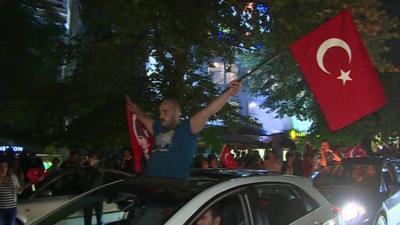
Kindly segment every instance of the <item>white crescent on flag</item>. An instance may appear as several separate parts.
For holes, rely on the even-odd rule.
[[[322,71],[326,72],[324,73],[332,74],[331,72],[327,71],[324,65],[323,61],[325,54],[330,48],[335,47],[339,47],[343,48],[346,52],[349,58],[348,62],[350,63],[351,62],[352,54],[351,50],[349,46],[346,42],[341,39],[337,38],[331,38],[324,41],[319,47],[316,56],[316,58],[318,65]]]

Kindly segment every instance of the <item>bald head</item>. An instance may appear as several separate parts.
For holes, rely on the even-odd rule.
[[[180,120],[180,116],[181,112],[179,103],[176,100],[172,99],[166,99],[160,104],[159,109],[159,116],[161,124],[161,125],[167,128],[172,128],[179,124]]]

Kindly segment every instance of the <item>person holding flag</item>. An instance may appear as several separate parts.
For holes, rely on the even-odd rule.
[[[179,179],[188,179],[190,174],[190,169],[196,149],[197,134],[203,129],[209,118],[220,110],[230,98],[238,93],[241,87],[241,80],[234,80],[229,83],[229,88],[214,100],[206,107],[187,120],[181,120],[181,111],[179,103],[173,99],[167,99],[162,102],[159,107],[159,119],[157,122],[143,112],[138,105],[129,100],[129,104],[133,112],[136,113],[138,119],[150,133],[154,138],[154,146],[149,157],[146,173],[149,176],[163,177]]]

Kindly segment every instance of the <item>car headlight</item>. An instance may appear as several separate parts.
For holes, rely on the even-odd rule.
[[[359,219],[364,213],[365,215],[365,210],[363,206],[355,202],[351,202],[345,205],[344,206],[341,211],[343,218],[346,221],[354,220],[355,219]]]

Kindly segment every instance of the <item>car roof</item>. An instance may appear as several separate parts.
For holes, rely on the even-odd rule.
[[[350,158],[346,158],[341,161],[342,164],[382,164],[386,161],[389,161],[393,159],[391,159],[386,157],[380,156],[370,156],[368,157],[364,157]]]
[[[229,179],[243,177],[256,176],[275,175],[277,174],[266,170],[238,169],[232,170],[224,168],[209,168],[205,169],[201,168],[194,168],[192,169],[191,170],[191,179],[194,180],[205,179],[214,180]]]
[[[218,180],[182,180],[165,178],[153,177],[140,177],[125,179],[121,182],[117,182],[111,186],[120,187],[139,187],[145,191],[152,189],[155,190],[155,189],[159,190],[162,189],[169,190],[172,192],[181,192],[179,193],[187,192],[195,195],[207,189],[214,190],[218,192],[224,189],[229,189],[235,187],[239,185],[244,185],[254,183],[270,182],[279,183],[288,183],[296,185],[302,187],[307,186],[312,187],[312,183],[309,178],[302,177],[290,175],[272,175],[268,176],[254,176],[230,178]],[[116,190],[116,188],[109,186],[111,187],[105,187],[111,189]]]

